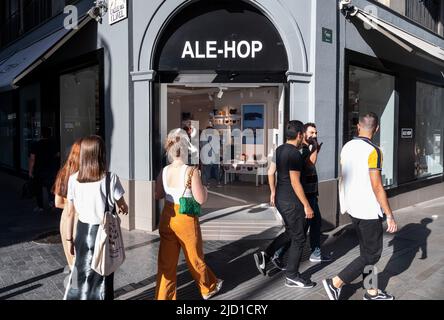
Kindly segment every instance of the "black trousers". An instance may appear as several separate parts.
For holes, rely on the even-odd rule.
[[[349,284],[361,275],[363,275],[365,267],[370,265],[371,266],[375,265],[379,260],[381,256],[383,245],[383,234],[382,219],[364,220],[351,217],[353,225],[358,236],[360,248],[360,255],[339,273],[338,276],[341,280],[347,284]]]
[[[46,192],[46,198],[50,201],[54,201],[53,197],[54,197],[51,192],[51,189],[55,179],[54,177],[48,174],[40,174],[35,176],[34,181],[34,185],[37,202],[38,207],[41,208],[47,209],[45,205],[44,200],[45,197],[44,192]]]
[[[286,269],[286,277],[293,278],[299,275],[299,268],[306,239],[306,226],[307,222],[305,217],[305,213],[303,207],[299,203],[276,200],[276,206],[283,219],[285,226],[285,232],[280,234],[267,248],[265,252],[269,257],[273,256],[276,251],[285,245],[290,242],[289,254]]]

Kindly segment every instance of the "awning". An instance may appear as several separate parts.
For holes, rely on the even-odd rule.
[[[50,57],[92,19],[87,13],[83,18],[79,20],[78,27],[77,29],[68,29],[62,28],[58,29],[38,40],[28,46],[17,51],[1,61],[0,62],[0,92],[6,91],[17,88],[17,83],[38,66]]]
[[[351,10],[350,15],[356,17],[368,25],[373,29],[379,32],[406,50],[430,60],[444,65],[444,49],[436,45],[418,37],[404,30],[370,14],[361,9],[357,8],[353,6],[347,9]]]

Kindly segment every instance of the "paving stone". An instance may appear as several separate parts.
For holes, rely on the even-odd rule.
[[[207,263],[217,275],[225,279],[222,292],[213,298],[217,300],[247,299],[328,300],[321,283],[322,279],[334,275],[359,255],[359,249],[356,245],[356,235],[352,232],[346,231],[341,235],[327,238],[325,245],[327,251],[342,252],[332,264],[315,265],[306,260],[309,254],[308,243],[304,252],[301,271],[311,275],[312,280],[319,284],[311,290],[300,290],[284,287],[284,273],[271,270],[266,277],[260,275],[255,266],[252,254],[255,250],[265,247],[270,241],[265,240],[211,241],[204,242]],[[387,291],[395,294],[397,299],[444,299],[444,247],[444,220],[435,220],[427,226],[421,225],[421,219],[444,211],[444,197],[437,200],[402,210],[402,214],[398,213],[401,231],[394,235],[384,234],[384,248],[381,260],[377,265],[381,273],[385,271],[388,279]],[[22,221],[23,233],[2,233],[0,240],[0,288],[7,288],[0,295],[12,300],[36,300],[47,299],[58,300],[63,298],[65,274],[53,272],[65,267],[66,261],[61,244],[42,245],[31,241],[32,235],[47,231],[52,222],[57,231],[59,217],[53,220],[25,213],[32,204],[11,201],[15,213],[19,207],[24,216],[16,216]],[[155,290],[157,269],[157,257],[159,246],[158,236],[143,232],[135,231],[131,232],[123,231],[127,252],[127,259],[115,276],[115,285],[116,295],[131,299],[153,299]],[[181,253],[178,265],[178,299],[201,299]],[[359,279],[349,286],[349,299],[361,300],[364,293]],[[419,259],[426,244],[428,257],[423,260]],[[2,189],[0,182],[0,201],[9,194]],[[18,221],[11,219],[8,223],[13,227],[18,226]],[[6,209],[1,215],[11,216]],[[131,296],[132,292],[138,292],[137,296]]]

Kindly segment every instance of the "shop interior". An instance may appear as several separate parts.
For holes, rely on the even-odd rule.
[[[240,86],[226,85],[200,85],[193,84],[189,85],[166,85],[167,111],[163,117],[166,121],[163,134],[179,127],[187,130],[192,139],[198,139],[199,159],[203,182],[208,187],[209,193],[208,201],[203,207],[202,215],[212,215],[222,217],[239,219],[252,218],[260,220],[273,218],[277,213],[269,207],[269,189],[267,179],[268,160],[272,157],[274,149],[281,143],[279,110],[283,108],[282,89],[278,86],[244,85]],[[219,164],[208,165],[202,163],[202,157],[207,150],[211,156],[214,150],[220,160]],[[214,139],[204,133],[211,132],[219,135],[219,150],[209,148],[208,140]],[[204,129],[215,129],[209,131]]]

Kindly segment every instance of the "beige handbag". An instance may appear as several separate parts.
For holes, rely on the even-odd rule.
[[[125,259],[125,253],[120,224],[121,222],[116,211],[114,205],[111,211],[109,207],[108,200],[110,192],[110,173],[107,173],[106,178],[106,199],[105,210],[103,220],[98,229],[95,243],[93,259],[92,260],[91,268],[102,276],[108,276],[117,270],[123,263]]]

